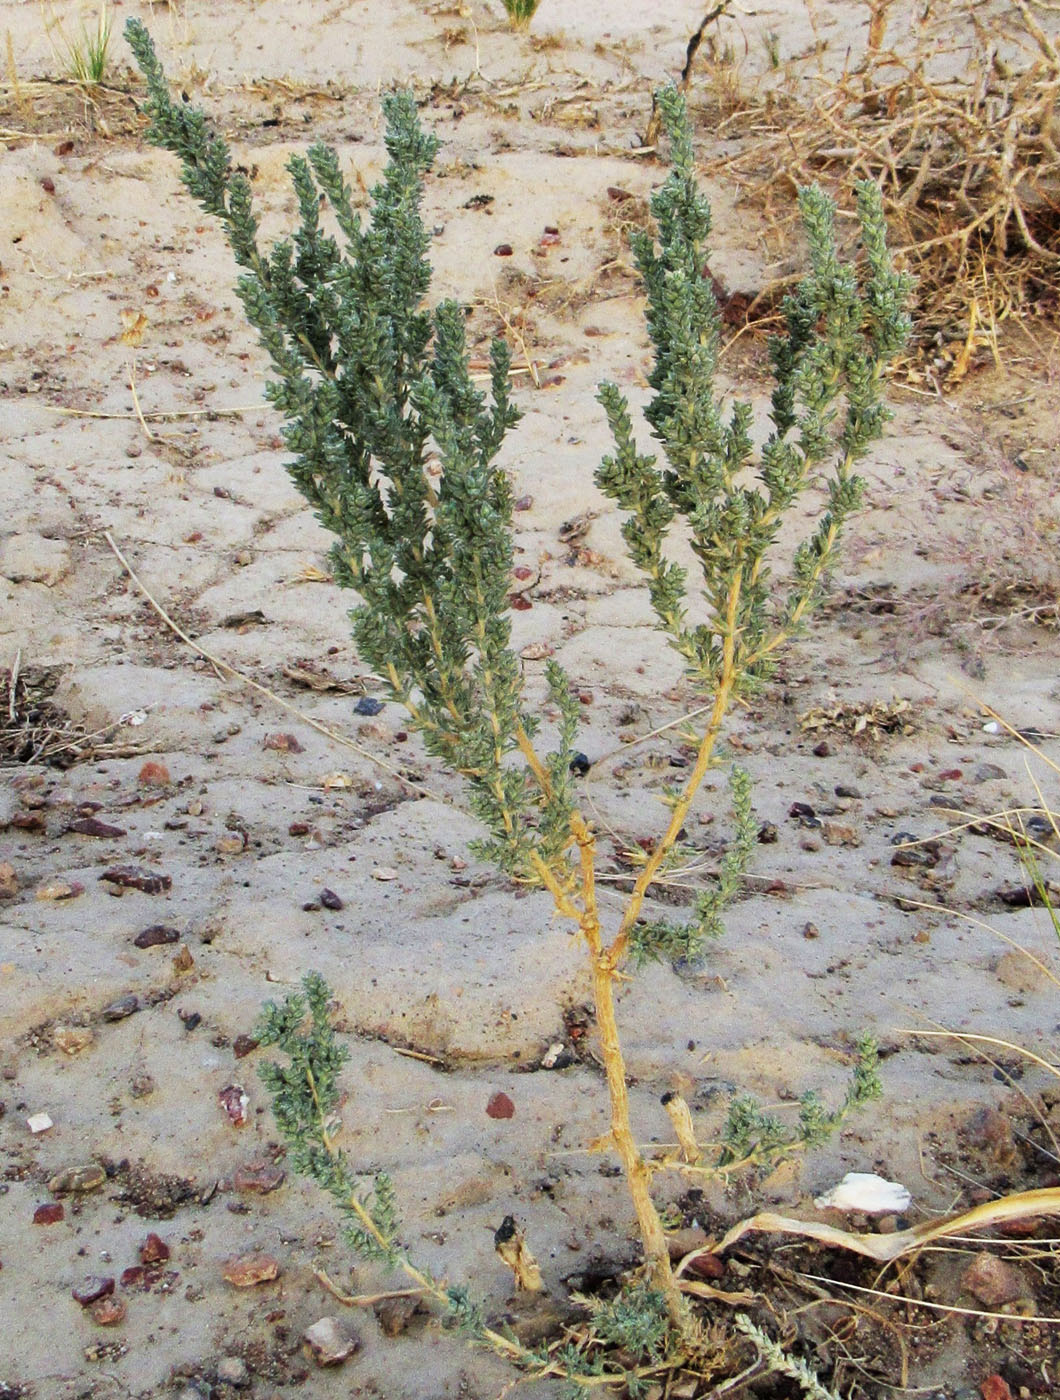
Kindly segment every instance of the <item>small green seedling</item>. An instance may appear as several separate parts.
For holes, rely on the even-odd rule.
[[[65,40],[67,72],[72,81],[85,88],[96,87],[103,83],[107,71],[112,24],[105,0],[101,1],[95,28],[91,30],[82,25],[80,36],[74,40]]]
[[[539,6],[540,0],[503,0],[504,7],[508,15],[511,27],[518,30],[527,30]]]

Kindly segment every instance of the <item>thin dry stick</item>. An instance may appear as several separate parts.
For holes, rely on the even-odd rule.
[[[367,760],[385,770],[405,787],[433,800],[451,805],[446,799],[425,786],[408,779],[397,768],[333,729],[308,715],[300,708],[244,674],[195,642],[166,611],[142,581],[108,531],[102,531],[104,539],[145,599],[171,630],[190,648],[217,668],[219,672],[255,691],[299,718],[304,723],[339,745],[351,749]]]
[[[907,900],[911,906],[960,918],[991,933],[1002,941],[1008,944],[1028,958],[1048,980],[1060,987],[1060,978],[1043,962],[1017,941],[994,927],[987,922],[965,912],[925,901]]]
[[[135,362],[131,357],[128,364],[129,384],[136,416],[149,442],[156,443],[161,439],[151,431],[146,422],[139,400],[136,388],[135,375]]]
[[[686,57],[678,85],[681,92],[687,92],[695,59],[708,26],[726,14],[733,0],[720,0],[703,18],[691,36],[686,47]],[[646,151],[655,149],[662,126],[662,118],[656,102],[653,97],[652,113],[643,141],[642,149]]]
[[[41,405],[42,410],[62,416],[125,421],[161,420],[160,421],[199,417],[221,417],[259,411],[263,408],[261,403],[227,408],[190,409],[169,411],[153,410],[130,414],[80,409],[56,405]]]
[[[811,1274],[798,1274],[803,1278],[886,1299],[893,1302],[900,1302],[912,1307],[920,1307],[949,1314],[988,1319],[1011,1324],[1043,1324],[1060,1325],[1060,1317],[1043,1315],[1026,1315],[1018,1313],[999,1313],[955,1306],[890,1294],[880,1290],[857,1285],[837,1279],[831,1279]]]
[[[1060,1067],[1046,1060],[1025,1047],[993,1036],[945,1030],[917,1030],[909,1028],[896,1028],[896,1033],[927,1037],[951,1038],[966,1042],[973,1042],[993,1045],[999,1048],[1015,1051],[1060,1079]]]
[[[21,647],[16,652],[15,658],[11,668],[9,680],[9,695],[8,699],[9,721],[14,724],[17,716],[16,705],[16,689],[19,676],[21,660]]]
[[[939,1027],[937,1031],[908,1032],[912,1034],[939,1035],[954,1039],[971,1047],[972,1042],[992,1044],[1017,1051],[1060,1079],[1060,1069],[1032,1053],[1024,1047],[989,1036],[956,1032]],[[1030,1110],[1039,1120],[1054,1149],[1060,1159],[1060,1145],[1049,1123],[1034,1100],[999,1062],[984,1051],[979,1051],[981,1057],[1000,1075],[1007,1081],[1016,1094],[1024,1100]]]

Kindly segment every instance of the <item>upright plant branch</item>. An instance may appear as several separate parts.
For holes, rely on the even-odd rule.
[[[466,779],[471,809],[486,829],[477,849],[516,879],[542,885],[586,943],[610,1107],[609,1143],[624,1166],[652,1288],[676,1336],[694,1335],[650,1190],[653,1171],[633,1137],[614,991],[627,963],[696,952],[739,887],[755,841],[748,779],[739,768],[730,773],[736,836],[690,924],[677,928],[644,920],[644,900],[674,849],[703,779],[719,761],[718,746],[731,704],[767,679],[777,650],[801,627],[820,594],[861,487],[853,467],[883,427],[882,374],[908,332],[905,279],[890,268],[876,186],[857,186],[865,273],[838,258],[832,203],[816,188],[799,195],[810,248],[810,273],[785,304],[786,332],[771,344],[773,432],[755,455],[749,402],[726,403],[714,388],[722,326],[706,269],[711,210],[699,189],[684,97],[671,87],[655,98],[672,145],[672,172],[651,201],[658,235],[635,234],[631,246],[644,285],[655,360],[645,414],[664,459],[638,452],[629,404],[613,383],[598,392],[615,443],[595,479],[627,517],[622,529],[631,558],[643,573],[660,626],[710,700],[689,776],[667,799],[671,814],[620,911],[602,910],[597,897],[595,835],[577,806],[572,770],[579,708],[561,667],[549,661],[545,674],[557,730],[551,749],[540,748],[538,718],[526,707],[520,661],[511,648],[512,489],[496,457],[519,412],[508,396],[508,348],[494,341],[488,396],[471,383],[462,309],[451,300],[426,309],[431,270],[420,202],[438,142],[423,131],[410,93],[384,96],[389,161],[365,219],[355,210],[335,152],[320,143],[288,161],[299,207],[300,227],[265,253],[259,246],[249,184],[196,108],[173,102],[147,30],[132,19],[125,32],[146,80],[150,139],[179,155],[187,189],[221,222],[241,270],[237,293],[273,365],[267,396],[284,415],[292,478],[336,540],[331,556],[336,580],[359,596],[351,615],[358,653],[388,684],[430,753]],[[333,1144],[326,1120],[338,1054],[321,1020],[327,989],[307,981],[307,998],[269,1010],[265,1036],[291,1056],[291,1073],[274,1066],[267,1078],[294,1164],[330,1190],[348,1217],[355,1247],[401,1267],[481,1336],[482,1322],[467,1298],[417,1272],[395,1243],[392,1192],[382,1176],[366,1197]],[[789,582],[778,590],[769,569],[780,525],[829,456],[827,505],[789,564]],[[731,1160],[756,1160],[785,1146],[764,1116],[738,1103]],[[696,588],[666,550],[675,530],[687,538],[701,568]],[[839,1119],[806,1107],[806,1141]],[[323,204],[328,205],[342,242],[321,227]]]

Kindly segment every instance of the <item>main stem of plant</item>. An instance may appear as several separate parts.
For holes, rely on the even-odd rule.
[[[592,971],[596,1028],[609,1092],[611,1124],[608,1138],[623,1166],[645,1252],[645,1260],[652,1285],[663,1295],[670,1320],[679,1335],[686,1334],[690,1318],[672,1269],[665,1233],[650,1191],[652,1172],[638,1147],[631,1127],[625,1063],[615,1014],[614,987],[648,888],[680,833],[698,789],[710,767],[737,678],[736,645],[736,616],[742,581],[739,569],[732,580],[724,622],[721,672],[708,723],[701,739],[694,767],[679,797],[674,801],[667,830],[655,846],[632,889],[617,933],[610,945],[604,942],[596,899],[595,878],[595,837],[579,811],[571,817],[572,838],[579,852],[578,894],[575,898],[543,861],[536,862],[538,871],[560,914],[577,922],[588,946]]]

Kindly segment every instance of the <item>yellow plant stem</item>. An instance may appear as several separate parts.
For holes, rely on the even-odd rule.
[[[732,580],[727,601],[723,638],[722,667],[708,723],[700,743],[695,764],[682,792],[673,805],[669,824],[642,869],[631,892],[618,933],[607,954],[612,967],[616,969],[626,953],[631,933],[639,917],[646,893],[679,835],[696,794],[713,761],[715,747],[730,704],[737,677],[736,654],[736,617],[741,592],[742,574],[738,569]]]
[[[610,1137],[624,1170],[643,1245],[651,1283],[662,1294],[671,1323],[680,1336],[685,1330],[689,1319],[673,1273],[663,1226],[650,1192],[651,1170],[638,1148],[631,1129],[624,1057],[621,1050],[613,994],[616,975],[605,954],[597,953],[592,959],[595,1017],[610,1099],[611,1121]]]
[[[582,815],[576,810],[571,819],[571,833],[579,855],[578,895],[573,897],[568,884],[538,856],[532,857],[539,876],[552,895],[558,913],[576,922],[587,943],[592,972],[596,1025],[609,1093],[611,1122],[609,1138],[622,1164],[634,1208],[652,1285],[663,1295],[670,1320],[678,1334],[687,1336],[691,1321],[672,1269],[665,1233],[650,1191],[653,1167],[643,1156],[632,1133],[625,1065],[615,1012],[614,985],[648,889],[678,837],[698,789],[709,768],[737,679],[736,620],[743,577],[739,569],[732,579],[725,610],[721,675],[693,770],[674,805],[668,827],[641,872],[630,895],[617,934],[609,946],[604,943],[596,899],[595,876],[595,837]],[[544,776],[530,742],[519,743],[539,782]]]

